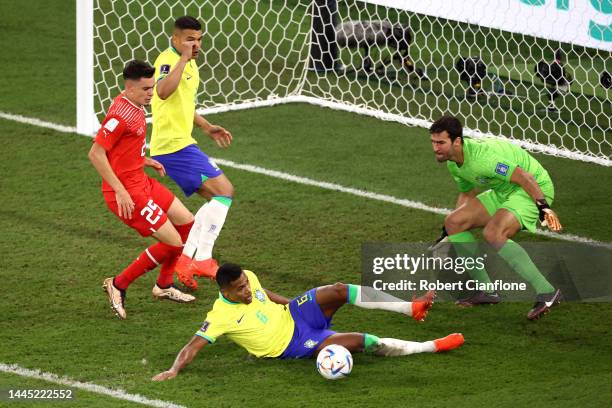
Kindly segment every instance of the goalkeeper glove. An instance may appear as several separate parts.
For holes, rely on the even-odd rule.
[[[546,200],[547,199],[537,199],[536,203],[539,213],[539,218],[542,226],[548,227],[552,231],[557,232],[562,229],[559,218],[556,214],[550,207]]]

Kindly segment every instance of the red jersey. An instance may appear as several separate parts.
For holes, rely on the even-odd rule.
[[[105,149],[111,168],[127,190],[141,189],[145,187],[147,178],[144,169],[146,134],[145,110],[130,101],[122,94],[121,94],[114,99],[100,128],[95,138],[95,142],[99,144]],[[114,191],[111,186],[103,179],[102,192]]]

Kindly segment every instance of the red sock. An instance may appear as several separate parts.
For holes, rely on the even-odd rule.
[[[194,224],[194,221],[190,221],[192,222],[186,224],[180,225],[174,225],[175,228],[178,232],[180,234],[181,240],[183,244],[186,242],[191,229]]]
[[[167,288],[173,284],[173,278],[175,270],[176,263],[179,257],[182,252],[182,247],[171,246],[164,244],[166,248],[165,258],[161,267],[160,273],[157,279],[157,285],[162,288]]]
[[[115,277],[114,284],[118,289],[125,290],[136,278],[153,269],[162,262],[163,262],[165,258],[163,249],[159,246],[164,244],[158,243],[149,247],[139,255],[137,259],[125,269],[125,270]]]

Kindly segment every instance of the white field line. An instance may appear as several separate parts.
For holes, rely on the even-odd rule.
[[[258,166],[237,163],[229,160],[213,158],[218,164],[228,167],[268,176],[300,184],[307,185],[340,192],[347,193],[352,195],[394,204],[409,208],[433,213],[441,215],[446,215],[450,213],[451,209],[430,206],[420,202],[407,199],[398,198],[393,196],[365,191],[328,182],[323,182],[278,171],[266,169]],[[541,230],[537,230],[535,234],[549,237],[566,241],[586,243],[601,246],[612,247],[612,244],[604,243],[592,239],[570,234],[562,234]]]
[[[12,114],[0,111],[0,118],[17,122],[36,126],[50,129],[65,133],[76,133],[76,127],[72,127],[53,123],[45,121],[40,120],[36,118],[32,118],[23,116],[22,115]]]
[[[27,369],[14,364],[8,365],[0,362],[0,371],[6,373],[14,374],[19,376],[41,380],[72,388],[76,388],[94,393],[108,396],[119,399],[133,402],[152,407],[163,408],[186,408],[185,406],[161,400],[153,400],[138,394],[131,394],[119,389],[113,389],[91,383],[78,381],[65,377],[60,377],[54,374],[35,370]]]
[[[268,169],[253,165],[237,163],[232,161],[219,158],[212,158],[219,164],[224,166],[288,181],[296,183],[345,193],[360,197],[394,204],[413,209],[420,210],[440,215],[446,215],[450,213],[451,209],[430,206],[424,203],[407,199],[403,199],[388,195],[370,192],[333,183],[320,181],[274,170]],[[56,124],[22,116],[6,113],[0,111],[0,118],[51,129],[66,133],[76,133],[76,128]],[[605,243],[588,238],[566,233],[561,234],[543,230],[537,230],[535,234],[565,241],[582,243],[608,247],[612,247],[611,243]]]

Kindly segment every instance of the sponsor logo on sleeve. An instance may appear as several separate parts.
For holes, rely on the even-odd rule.
[[[503,163],[499,162],[496,167],[495,172],[500,175],[505,176],[506,176],[508,172],[509,166]]]

